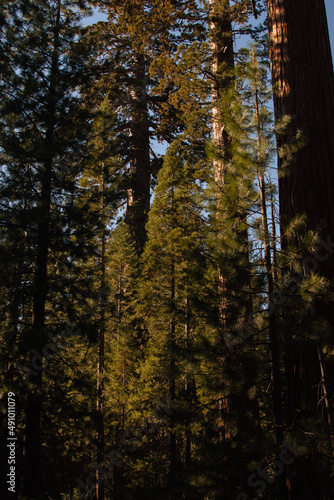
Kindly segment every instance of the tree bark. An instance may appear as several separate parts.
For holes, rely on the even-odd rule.
[[[288,166],[288,172],[283,172],[283,158],[278,158],[279,174],[279,194],[281,223],[283,231],[282,245],[284,249],[287,244],[284,237],[284,229],[291,219],[304,213],[307,217],[308,229],[314,230],[322,227],[324,238],[334,242],[334,172],[333,168],[334,148],[334,82],[332,61],[324,0],[267,0],[272,81],[275,89],[274,96],[275,120],[279,120],[285,115],[290,115],[291,121],[288,131],[276,137],[278,148],[292,142],[299,129],[304,134],[305,142],[293,156],[293,160]],[[313,341],[287,339],[285,360],[287,392],[287,424],[292,425],[300,417],[316,417],[318,408],[317,388],[321,379],[321,374],[317,343]],[[296,480],[291,489],[291,499],[305,498],[308,492],[306,478],[310,477],[308,470],[314,466],[305,460],[300,460],[296,465],[297,469]],[[325,259],[318,260],[316,271],[332,281],[334,277],[334,255],[328,254]],[[334,325],[334,312],[333,303],[318,303],[318,310],[329,322],[333,331]]]
[[[213,78],[212,89],[212,100],[213,104],[212,113],[212,131],[213,141],[217,149],[227,160],[230,141],[227,133],[219,110],[218,103],[220,96],[220,91],[231,83],[231,76],[226,76],[222,77],[220,73],[220,67],[224,64],[227,70],[233,68],[234,64],[233,39],[232,34],[232,26],[229,9],[229,1],[226,0],[223,12],[217,9],[215,0],[209,0],[210,10],[210,20],[211,36],[210,40],[212,59],[211,69]],[[224,184],[224,174],[226,166],[226,161],[222,160],[214,160],[213,165],[215,182],[219,188]]]
[[[98,359],[97,382],[97,410],[98,414],[97,427],[97,463],[99,467],[103,463],[105,454],[104,410],[105,405],[104,386],[105,351],[105,288],[106,284],[105,269],[106,239],[105,203],[106,169],[105,164],[103,161],[102,168],[101,206],[102,221],[100,265],[101,275],[100,293],[101,293],[99,308],[100,310],[100,324],[98,346]],[[96,475],[96,500],[104,500],[105,496],[105,482],[104,475],[97,468]]]
[[[55,25],[53,49],[50,72],[50,82],[44,148],[45,146],[45,157],[41,182],[41,194],[38,208],[39,212],[37,235],[37,250],[33,305],[32,336],[31,347],[41,355],[41,365],[43,361],[43,349],[47,342],[47,337],[45,331],[45,306],[47,297],[48,279],[47,269],[49,248],[50,216],[53,160],[54,156],[54,139],[57,79],[58,69],[58,58],[60,23],[61,0],[58,0],[57,13]],[[38,498],[42,481],[41,462],[40,422],[41,418],[43,398],[42,375],[42,365],[36,376],[31,378],[32,386],[27,396],[25,442],[25,459],[24,492],[31,498]]]
[[[324,234],[334,240],[334,172],[333,168],[334,148],[334,82],[332,60],[324,0],[267,0],[272,80],[276,90],[274,94],[275,117],[277,121],[288,114],[292,120],[289,132],[277,138],[278,147],[288,144],[299,129],[306,135],[306,144],[297,151],[289,174],[279,178],[279,193],[282,228],[296,215],[306,214],[310,229],[315,229],[321,224],[325,225]],[[331,280],[334,276],[334,255],[329,255],[327,259],[318,263],[318,270]],[[334,326],[334,309],[327,307],[327,315]],[[279,158],[279,167],[282,171],[282,159]]]
[[[175,344],[176,340],[175,337],[176,331],[175,316],[176,312],[175,295],[175,268],[174,255],[172,252],[171,259],[171,265],[170,269],[171,273],[170,289],[171,311],[169,347],[169,399],[171,404],[175,403],[176,395],[176,390],[175,369],[176,365],[175,358]],[[174,496],[173,491],[175,486],[176,468],[176,455],[177,451],[176,446],[176,434],[173,421],[173,414],[170,418],[169,445],[169,465],[168,478],[169,498],[172,500]],[[173,199],[172,203],[174,203],[173,188],[172,190],[172,195]]]
[[[214,0],[210,0],[210,23],[211,35],[210,39],[212,60],[211,68],[213,81],[212,86],[212,130],[213,142],[221,158],[213,160],[214,179],[217,191],[217,211],[216,216],[219,226],[219,230],[224,235],[224,220],[220,220],[221,197],[225,188],[225,176],[229,161],[231,160],[230,151],[231,140],[225,126],[219,107],[219,101],[223,93],[233,80],[232,72],[234,65],[234,58],[232,24],[229,0],[219,3]],[[250,295],[246,296],[242,287],[247,288],[250,284],[248,268],[249,259],[248,250],[248,237],[247,230],[242,230],[235,236],[240,242],[240,264],[237,263],[237,279],[229,279],[218,267],[219,323],[219,327],[222,332],[232,330],[238,319],[242,319],[242,328],[247,331],[252,310]],[[229,416],[238,415],[237,419],[238,427],[242,426],[242,417],[239,418],[245,410],[250,414],[258,415],[257,403],[249,399],[246,386],[249,382],[248,379],[241,394],[220,400],[218,404],[218,410],[222,420],[222,428],[220,432],[222,439],[230,439]],[[242,222],[246,214],[241,213],[236,202],[233,217]]]
[[[307,143],[296,152],[289,173],[279,178],[279,192],[281,221],[283,229],[292,218],[306,213],[309,229],[317,229],[321,224],[324,228],[324,237],[334,241],[334,172],[332,166],[334,155],[334,83],[332,61],[324,1],[306,0],[292,2],[288,0],[267,0],[272,79],[276,90],[274,94],[275,117],[277,121],[288,114],[292,120],[289,132],[277,137],[278,148],[290,142],[300,129],[305,135]],[[316,398],[311,397],[312,386],[317,385],[321,376],[316,344],[308,348],[304,345],[296,349],[292,345],[287,354],[289,359],[288,376],[294,373],[298,380],[288,380],[289,424],[302,405],[311,406],[316,410]],[[333,281],[334,273],[334,255],[329,255],[321,262],[317,261],[317,271]],[[319,304],[319,308],[334,328],[334,309],[332,304]],[[309,394],[310,401],[302,401],[302,393]],[[282,159],[279,157],[279,169],[282,169]],[[307,380],[303,375],[307,366]],[[283,249],[286,243],[283,236]],[[292,352],[298,353],[298,359]]]
[[[150,146],[148,105],[146,89],[146,82],[145,59],[143,54],[139,54],[134,69],[134,79],[137,84],[136,89],[132,91],[133,105],[130,131],[132,142],[132,156],[129,173],[130,174],[129,185],[127,192],[127,213],[126,218],[133,236],[138,253],[142,254],[146,239],[146,225],[150,204]]]

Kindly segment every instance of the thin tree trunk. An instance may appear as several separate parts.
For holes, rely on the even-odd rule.
[[[170,352],[169,369],[169,396],[170,404],[173,405],[176,397],[175,365],[175,335],[176,331],[175,318],[175,268],[174,257],[172,253],[171,262],[171,278],[170,287],[171,311],[169,347]],[[174,499],[173,490],[175,482],[176,468],[176,435],[172,420],[174,415],[170,415],[169,453],[169,473],[168,475],[169,491],[170,500]]]
[[[191,461],[191,422],[190,415],[187,415],[186,419],[185,442],[185,466],[186,470],[190,465]],[[188,286],[188,278],[187,278],[186,291],[187,295],[186,300],[186,310],[185,333],[185,348],[187,353],[189,352],[190,344],[190,335],[189,316],[190,312],[189,309]],[[187,372],[185,379],[185,392],[186,402],[187,407],[190,401],[190,384],[191,382],[189,374]]]
[[[219,109],[219,102],[223,93],[233,80],[232,72],[234,65],[233,36],[229,0],[226,0],[222,3],[210,0],[210,23],[211,35],[210,39],[212,58],[212,63],[211,67],[213,80],[212,87],[212,132],[214,144],[221,157],[213,161],[214,177],[217,193],[217,210],[216,217],[219,224],[219,231],[224,234],[224,220],[220,221],[221,194],[225,188],[225,175],[231,158],[229,149],[231,140],[226,130],[223,118]],[[237,280],[228,278],[218,267],[219,322],[220,332],[232,330],[237,321],[241,319],[242,331],[247,331],[249,327],[249,320],[252,310],[252,303],[249,295],[244,294],[246,288],[250,288],[250,278],[248,268],[249,259],[248,248],[248,237],[247,230],[242,230],[236,236],[240,243],[240,265],[237,274]],[[246,390],[236,397],[219,399],[218,406],[218,411],[221,415],[223,425],[219,432],[223,440],[231,437],[226,415],[234,413],[238,416],[238,426],[242,420],[242,412],[246,410],[250,414],[257,413],[254,402],[250,400]],[[234,217],[242,223],[247,214],[239,212],[236,202],[236,207]]]
[[[101,287],[100,307],[100,328],[99,333],[98,356],[97,391],[97,410],[98,414],[97,429],[97,463],[99,467],[104,461],[105,449],[104,414],[105,399],[104,392],[104,376],[105,354],[105,304],[104,297],[106,281],[105,280],[105,263],[106,241],[105,206],[105,197],[106,171],[105,164],[103,161],[102,170],[101,208],[102,216],[101,254],[100,258],[101,278]],[[96,472],[96,500],[104,500],[105,496],[105,484],[104,475],[100,473],[101,468],[98,468]]]
[[[271,374],[272,396],[274,415],[274,430],[276,443],[279,444],[283,442],[283,420],[282,403],[279,361],[279,354],[277,328],[277,324],[275,306],[271,301],[274,295],[274,289],[273,272],[271,259],[270,242],[266,204],[266,191],[264,177],[260,174],[259,179],[261,202],[262,224],[264,239],[264,254],[266,278],[268,311],[272,311],[268,318],[270,355],[271,365]]]
[[[264,254],[267,294],[267,302],[269,314],[268,320],[269,334],[269,341],[271,368],[271,375],[272,397],[274,416],[274,424],[275,440],[277,444],[283,443],[283,420],[280,367],[277,327],[277,315],[275,306],[272,302],[274,299],[274,284],[273,271],[271,252],[271,245],[268,221],[267,211],[266,188],[264,176],[261,165],[261,158],[258,156],[258,171],[261,205],[262,226],[264,242]],[[257,125],[257,139],[259,156],[262,148],[260,120],[259,116],[260,112],[259,105],[258,89],[255,89],[255,114]],[[255,57],[254,48],[253,50],[253,57]]]
[[[32,348],[38,352],[43,360],[43,348],[47,342],[45,331],[45,307],[47,296],[48,278],[47,269],[49,246],[50,216],[52,180],[52,172],[54,152],[54,138],[57,76],[58,72],[58,57],[60,21],[61,0],[58,0],[53,50],[50,73],[50,86],[48,100],[48,116],[46,125],[45,144],[46,157],[44,163],[41,185],[41,194],[38,208],[39,212],[39,217],[37,235],[37,248],[33,308],[33,316],[32,325],[33,329]],[[38,498],[42,482],[41,459],[40,425],[43,399],[42,370],[39,370],[37,375],[31,378],[32,387],[29,391],[27,398],[25,440],[25,458],[24,493],[33,498]]]
[[[267,212],[266,186],[264,176],[261,165],[261,160],[260,156],[262,147],[261,134],[258,89],[255,89],[255,113],[257,125],[258,161],[258,170],[261,206],[262,225],[264,245],[264,255],[267,295],[268,317],[269,346],[271,370],[271,387],[274,423],[274,429],[275,441],[277,445],[281,445],[284,437],[283,428],[283,415],[281,386],[280,363],[278,335],[277,328],[277,317],[276,306],[274,302],[274,277],[275,269],[272,263],[272,253]],[[286,478],[286,471],[285,469],[278,479],[278,488],[281,498],[287,499]],[[273,245],[275,245],[275,226],[273,204],[272,194],[271,196],[271,203],[273,230]],[[255,52],[253,48],[253,56],[255,59]]]
[[[266,188],[263,174],[261,172],[259,179],[261,202],[262,223],[264,238],[264,252],[265,268],[267,291],[267,302],[269,314],[268,321],[269,341],[269,345],[271,369],[271,387],[274,422],[274,429],[275,441],[277,445],[281,445],[284,439],[283,426],[283,415],[279,353],[279,348],[277,328],[277,320],[275,308],[275,303],[272,302],[274,295],[274,288],[273,271],[271,257],[270,239],[268,225],[266,202]],[[287,499],[286,480],[286,469],[277,479],[280,498]]]
[[[272,255],[273,273],[273,278],[274,282],[277,282],[278,276],[277,262],[277,258],[276,237],[277,237],[276,232],[275,208],[275,203],[272,184],[271,183],[270,192],[270,202],[271,210],[272,232],[272,240],[271,251]]]
[[[125,367],[126,348],[120,342],[122,335],[120,335],[121,324],[123,315],[123,284],[122,277],[126,267],[121,259],[119,270],[118,290],[117,305],[117,319],[116,342],[117,358],[118,362],[121,354],[122,386],[122,405],[121,430],[123,435],[125,432],[125,415],[126,417],[125,408],[125,388],[126,378]],[[121,498],[124,496],[123,487],[123,465],[113,467],[113,499]]]

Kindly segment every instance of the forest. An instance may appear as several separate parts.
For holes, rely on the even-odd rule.
[[[27,500],[332,500],[334,496],[334,89],[333,65],[324,0],[10,0],[0,0],[0,258],[1,418],[0,444],[1,498]]]

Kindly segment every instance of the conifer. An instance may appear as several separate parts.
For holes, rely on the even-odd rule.
[[[8,63],[4,77],[1,82],[2,158],[5,180],[2,184],[4,195],[9,201],[6,217],[16,219],[19,229],[22,225],[14,206],[21,205],[23,225],[29,233],[32,264],[25,279],[34,283],[29,291],[30,315],[20,325],[18,342],[24,347],[20,354],[27,358],[32,350],[40,354],[42,364],[43,348],[48,344],[48,333],[46,327],[50,313],[46,313],[46,304],[51,282],[48,270],[50,249],[54,243],[51,221],[58,219],[61,201],[71,189],[74,176],[67,173],[69,152],[75,159],[74,149],[78,154],[82,145],[82,135],[72,133],[80,118],[79,98],[73,93],[82,75],[82,64],[76,51],[76,42],[80,32],[79,21],[83,13],[88,13],[86,5],[59,0],[42,2],[39,6],[31,2],[16,2],[5,7],[6,20],[2,27],[2,48]],[[25,451],[24,489],[27,494],[38,497],[43,480],[41,452],[41,423],[43,399],[42,370],[37,370],[28,391],[26,407]],[[29,186],[28,196],[20,188],[24,182]]]

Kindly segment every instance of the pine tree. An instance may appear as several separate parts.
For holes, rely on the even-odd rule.
[[[294,116],[276,120],[280,157],[279,172],[293,172],[280,178],[282,215],[288,217],[282,231],[284,248],[279,248],[275,220],[275,188],[270,177],[275,135],[268,106],[272,95],[267,85],[266,46],[233,52],[233,31],[250,33],[250,12],[257,16],[264,2],[218,0],[203,4],[189,0],[160,2],[152,0],[102,2],[109,20],[83,30],[79,24],[83,13],[90,12],[82,1],[46,0],[39,3],[17,0],[5,5],[0,15],[1,45],[0,117],[1,205],[0,268],[5,279],[1,282],[2,388],[17,393],[17,484],[23,483],[25,497],[142,499],[203,498],[298,498],[302,495],[323,500],[333,497],[331,455],[333,447],[331,377],[332,334],[326,322],[331,275],[331,243],[320,238],[321,220],[299,190],[300,161],[306,151],[313,154],[299,129],[307,130],[307,123]],[[281,42],[274,39],[282,26],[287,27],[286,54],[294,58],[302,44],[289,48],[293,22],[275,19],[274,0],[269,2],[273,74],[277,80],[294,69],[287,59],[277,68],[273,62]],[[275,97],[276,108],[299,101],[290,81]],[[156,139],[169,143],[164,162],[154,152]],[[295,8],[282,1],[279,12],[294,17]],[[289,451],[283,470],[279,461],[284,447],[294,442]],[[298,212],[290,214],[290,193]],[[6,446],[5,418],[0,441]],[[253,29],[252,37],[261,37],[261,26]],[[6,399],[1,399],[1,414],[6,414]]]
[[[225,91],[220,103],[220,112],[230,140],[224,185],[218,190],[214,183],[213,198],[219,193],[218,215],[220,224],[211,224],[212,234],[218,241],[211,239],[210,244],[214,255],[229,283],[233,278],[234,287],[221,295],[228,305],[233,299],[238,305],[243,294],[251,294],[253,306],[252,313],[243,315],[243,311],[239,309],[235,315],[231,314],[218,335],[212,341],[221,363],[222,381],[215,386],[223,392],[224,397],[214,396],[213,390],[215,378],[211,376],[211,399],[221,401],[224,426],[222,431],[228,439],[221,447],[230,457],[242,447],[240,465],[243,469],[244,479],[229,471],[227,463],[220,477],[228,476],[231,492],[238,482],[244,493],[240,496],[255,494],[246,479],[250,457],[261,465],[274,458],[283,440],[283,422],[280,355],[277,347],[281,324],[274,293],[274,286],[278,286],[277,273],[273,268],[276,261],[271,254],[275,239],[274,220],[269,224],[267,209],[270,196],[265,182],[274,150],[274,130],[267,105],[270,95],[266,79],[267,67],[258,61],[259,52],[242,49],[236,56],[234,80]],[[247,227],[250,259],[244,260],[239,235]],[[276,497],[286,497],[284,475],[271,487]],[[272,408],[264,396],[269,374],[271,379],[272,397]],[[243,278],[245,271],[250,276],[246,287]],[[239,399],[245,389],[248,398]],[[257,444],[251,439],[257,436]],[[229,446],[229,441],[233,443],[234,449]],[[217,212],[212,220],[217,221]],[[254,435],[248,434],[251,427]],[[259,405],[254,399],[256,393]],[[243,412],[241,419],[240,407]]]
[[[181,144],[175,141],[168,149],[163,166],[160,172],[148,224],[148,241],[143,254],[143,268],[140,280],[140,288],[138,312],[144,319],[148,334],[148,340],[144,352],[140,370],[142,387],[141,400],[136,403],[146,417],[152,419],[157,427],[157,436],[148,450],[149,456],[149,465],[145,473],[147,494],[153,497],[158,494],[162,498],[173,498],[186,491],[185,478],[181,473],[185,467],[190,465],[192,458],[192,415],[195,398],[195,383],[192,371],[192,353],[195,331],[201,322],[195,307],[203,259],[202,217],[196,200],[200,192],[200,183],[196,183],[197,175],[196,169],[184,159]],[[168,411],[159,423],[157,409],[159,402],[168,407]],[[159,477],[150,485],[151,478],[157,468]],[[164,450],[162,456],[158,458],[159,447]]]
[[[82,138],[72,132],[80,116],[79,100],[74,91],[82,72],[82,64],[76,52],[76,41],[79,34],[79,20],[83,12],[87,12],[86,6],[59,1],[36,4],[19,1],[5,7],[5,23],[2,27],[2,47],[10,64],[1,83],[2,98],[1,107],[2,135],[2,163],[5,173],[3,188],[4,195],[9,201],[5,216],[15,220],[20,229],[21,223],[18,217],[22,211],[23,228],[29,231],[32,264],[25,279],[34,283],[27,299],[30,304],[28,315],[19,326],[20,340],[25,355],[31,351],[41,354],[40,364],[43,358],[43,348],[48,344],[46,306],[50,280],[48,274],[49,254],[53,238],[51,223],[57,203],[71,187],[70,176],[63,175],[68,166],[69,152],[80,151]],[[26,417],[24,491],[32,497],[38,497],[42,482],[40,426],[43,398],[42,370],[38,369],[32,378],[27,398]],[[25,181],[29,186],[28,197],[20,188]],[[59,181],[60,177],[64,179],[62,185]],[[17,211],[19,205],[25,209]]]
[[[205,31],[197,21],[201,14],[197,14],[197,5],[192,1],[161,4],[155,0],[126,3],[115,1],[102,4],[102,10],[108,14],[108,21],[92,27],[91,39],[99,61],[97,69],[100,78],[93,88],[104,95],[108,93],[119,118],[119,127],[123,132],[122,154],[124,158],[125,174],[124,190],[127,203],[126,218],[140,254],[143,249],[146,237],[145,226],[150,205],[151,187],[161,163],[152,150],[152,139],[171,141],[182,126],[178,110],[172,105],[172,92],[175,86],[172,78],[168,78],[168,59],[172,59],[181,46],[187,46]],[[188,20],[194,21],[193,26]]]
[[[217,153],[213,157],[213,168],[214,172],[216,205],[217,209],[215,227],[218,236],[226,252],[231,220],[238,240],[233,240],[234,249],[229,252],[229,260],[224,261],[228,255],[219,258],[218,275],[218,288],[220,296],[219,317],[221,331],[234,329],[239,322],[238,327],[247,330],[252,312],[252,301],[250,291],[249,253],[247,227],[245,223],[247,215],[241,211],[242,203],[237,200],[239,194],[235,179],[228,170],[231,166],[231,141],[222,111],[227,90],[235,79],[232,21],[244,24],[247,19],[247,4],[240,2],[231,6],[229,1],[211,1],[210,6],[212,66],[213,127],[212,131],[213,143]],[[224,439],[230,439],[230,433],[228,428],[229,412],[234,413],[248,408],[251,413],[254,409],[254,402],[247,398],[247,385],[243,393],[231,398],[225,396],[218,400],[218,409],[223,420],[222,425],[224,429]],[[224,209],[220,206],[230,188],[232,198],[229,208],[232,212],[234,202],[235,212],[229,214],[230,220],[224,217]],[[236,256],[235,246],[240,249]],[[232,166],[234,176],[236,173]]]
[[[81,183],[85,188],[89,186],[88,199],[90,199],[90,210],[94,209],[94,204],[99,223],[97,240],[98,254],[96,265],[96,278],[98,275],[100,281],[98,294],[99,300],[98,308],[99,314],[97,341],[98,358],[97,377],[97,447],[96,462],[98,467],[96,474],[96,499],[103,500],[105,496],[105,478],[101,470],[105,457],[105,407],[106,403],[105,394],[105,372],[107,319],[108,303],[110,299],[107,284],[107,260],[108,228],[115,218],[119,204],[119,191],[117,187],[119,183],[119,158],[117,154],[117,145],[118,139],[115,130],[115,115],[111,112],[109,99],[105,99],[95,113],[95,118],[88,145],[89,151],[85,170],[81,178]],[[92,190],[92,181],[96,189]]]

